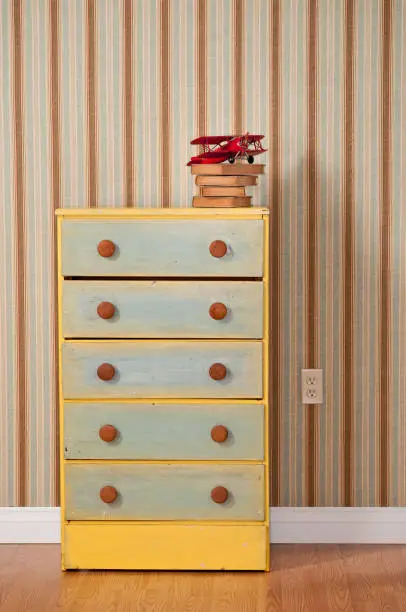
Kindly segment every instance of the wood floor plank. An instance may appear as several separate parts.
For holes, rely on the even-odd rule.
[[[339,553],[339,547],[336,545],[329,545],[327,546],[318,546],[319,556],[319,563],[321,578],[326,590],[328,605],[328,610],[336,610],[342,612],[353,612],[353,608],[351,603],[349,589],[348,580],[342,565]]]
[[[394,588],[399,609],[400,610],[406,610],[406,547],[399,545],[393,553],[384,555],[385,564],[385,568],[391,576],[391,583]]]
[[[293,610],[297,610],[301,612],[312,612],[317,609],[328,611],[329,609],[325,586],[322,581],[321,574],[314,569],[320,567],[320,561],[317,546],[295,546],[291,554],[300,561],[296,567],[293,559],[289,559],[289,568],[283,571],[282,586],[282,597],[283,609]],[[288,550],[284,552],[288,555]]]
[[[284,612],[398,612],[406,610],[406,546],[276,545],[272,547],[272,573],[242,572],[60,572],[60,546],[50,545],[1,545],[0,550],[0,612],[93,612],[98,609],[107,612]]]
[[[354,612],[371,612],[392,611],[396,612],[399,608],[391,584],[393,576],[384,570],[383,558],[387,552],[386,547],[378,546],[366,546],[360,547],[349,546],[338,548],[342,557],[343,565],[347,578],[350,596]],[[390,549],[390,554],[396,554],[396,550]]]

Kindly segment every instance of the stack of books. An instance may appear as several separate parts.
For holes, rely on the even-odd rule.
[[[251,207],[251,196],[246,194],[246,187],[251,187],[257,185],[257,176],[264,173],[264,164],[225,163],[223,164],[197,164],[191,166],[191,172],[195,177],[195,181],[198,188],[198,194],[193,197],[193,207]]]

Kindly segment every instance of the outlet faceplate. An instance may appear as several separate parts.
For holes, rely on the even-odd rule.
[[[302,369],[302,404],[323,404],[323,369]]]

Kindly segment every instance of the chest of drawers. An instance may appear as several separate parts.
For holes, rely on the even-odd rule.
[[[62,567],[68,569],[269,570],[268,426],[268,264],[269,218],[267,209],[184,209],[58,209],[57,213],[62,549]]]

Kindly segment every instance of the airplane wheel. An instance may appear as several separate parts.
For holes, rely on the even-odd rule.
[[[250,155],[247,158],[247,160],[249,164],[253,164],[254,162],[254,156]]]
[[[235,160],[235,158],[233,157],[229,157],[228,161],[229,161],[230,164],[234,164]]]

